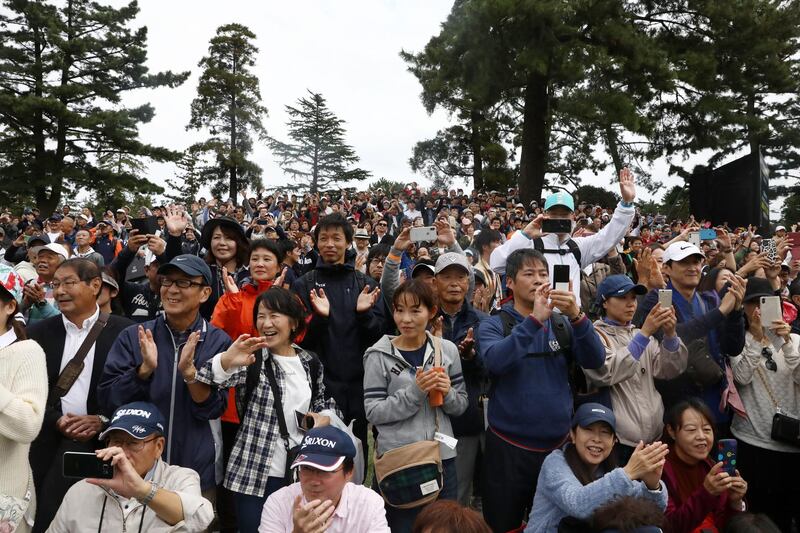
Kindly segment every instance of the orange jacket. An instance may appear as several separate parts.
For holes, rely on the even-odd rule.
[[[251,283],[247,283],[241,287],[238,293],[224,293],[217,302],[211,320],[211,324],[223,330],[235,341],[241,334],[257,335],[253,318],[253,309],[258,296],[272,286],[272,281],[259,282],[257,286]],[[227,408],[220,420],[239,424],[238,414],[236,409],[235,394],[234,388],[230,388]]]

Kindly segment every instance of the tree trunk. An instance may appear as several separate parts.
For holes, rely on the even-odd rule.
[[[751,154],[759,154],[760,144],[758,136],[758,132],[754,132],[751,126],[747,126],[747,131],[748,141]],[[750,94],[747,99],[747,115],[750,120],[751,125],[756,118],[755,99],[755,94]]]
[[[527,205],[532,201],[540,202],[549,149],[550,131],[550,105],[547,78],[541,75],[534,74],[529,77],[525,91],[520,166],[519,183],[519,193],[522,202]]]
[[[620,172],[623,168],[623,164],[619,149],[617,133],[612,126],[608,125],[605,128],[606,143],[615,169],[615,176],[619,176]]]
[[[483,145],[482,140],[481,129],[483,118],[481,113],[476,110],[472,110],[471,115],[471,144],[473,159],[473,186],[475,190],[482,190],[484,187],[484,183],[482,169],[482,149]]]
[[[235,88],[231,96],[231,107],[230,111],[231,119],[230,148],[229,154],[230,168],[230,179],[229,190],[230,198],[235,205],[238,197],[237,183],[237,168],[239,159],[237,149],[237,127],[236,112],[237,106]],[[237,56],[234,43],[234,49],[232,65],[233,69],[233,75],[236,76]]]

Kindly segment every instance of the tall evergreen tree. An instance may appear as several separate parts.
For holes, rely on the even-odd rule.
[[[247,27],[240,24],[228,24],[219,27],[210,42],[208,54],[198,64],[203,70],[198,84],[197,95],[191,105],[191,118],[187,129],[207,129],[210,135],[207,143],[216,147],[216,154],[227,174],[229,195],[235,199],[241,187],[249,184],[255,187],[260,184],[261,168],[247,158],[252,151],[254,134],[261,138],[266,134],[262,122],[268,110],[262,105],[258,77],[250,71],[254,67],[258,50],[252,43],[256,37]]]
[[[167,161],[177,156],[167,149],[142,143],[138,138],[138,125],[153,118],[153,108],[148,104],[130,108],[121,105],[121,96],[127,91],[141,88],[174,87],[186,80],[188,73],[163,72],[151,75],[146,66],[147,28],[132,29],[130,25],[140,9],[135,1],[119,9],[86,0],[66,0],[55,5],[33,0],[5,0],[0,20],[0,171],[0,187],[10,201],[30,195],[43,213],[52,212],[59,204],[65,189],[93,191],[112,188],[137,190],[151,187],[144,177],[101,167],[96,161],[109,153]]]
[[[286,143],[270,137],[269,144],[281,169],[292,176],[297,182],[296,189],[307,189],[312,193],[334,186],[338,187],[350,181],[358,181],[366,179],[370,173],[360,168],[352,167],[360,161],[353,148],[345,143],[345,121],[337,117],[327,106],[326,99],[320,94],[309,91],[309,97],[298,98],[298,107],[286,106],[286,111],[291,119],[287,122],[290,140]]]
[[[205,145],[198,143],[189,147],[183,152],[181,157],[176,163],[178,171],[174,177],[165,179],[169,190],[166,197],[177,202],[184,203],[196,201],[201,187],[210,182],[217,181],[220,174],[220,167],[209,162],[210,151]]]

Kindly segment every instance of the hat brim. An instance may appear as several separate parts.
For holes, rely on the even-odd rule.
[[[226,217],[220,217],[211,219],[203,225],[200,242],[202,247],[208,250],[210,250],[211,237],[215,229],[220,226],[224,226],[235,231],[241,236],[242,240],[247,240],[244,230],[240,224],[234,220]]]
[[[126,433],[132,437],[138,440],[143,440],[155,433],[161,433],[159,430],[155,429],[151,431],[146,429],[146,434],[142,435],[135,435],[130,431],[123,427],[117,427],[113,426],[110,426],[100,434],[97,436],[98,440],[102,440],[112,431],[117,430],[122,431]]]
[[[742,303],[747,303],[759,298],[764,297],[776,296],[775,295],[775,293],[762,292],[758,292],[758,293],[749,294],[744,296],[742,301],[744,302]]]
[[[299,454],[294,461],[291,466],[292,469],[302,466],[309,466],[316,469],[328,472],[331,472],[336,470],[342,465],[346,458],[345,456],[336,456],[317,454]]]
[[[206,284],[210,284],[210,280],[206,279],[204,273],[198,269],[194,268],[190,265],[177,264],[173,263],[167,263],[160,266],[157,271],[157,274],[161,275],[166,273],[174,269],[187,275],[193,277],[197,276],[202,277]]]
[[[412,280],[418,273],[423,271],[427,271],[431,273],[431,275],[435,275],[435,269],[432,265],[421,263],[416,265],[412,268],[411,275]]]
[[[611,428],[614,433],[616,433],[615,423],[607,417],[601,414],[597,413],[593,413],[580,422],[574,422],[572,427],[574,428],[579,426],[585,429],[597,422],[602,422],[607,424]]]
[[[465,272],[469,275],[471,273],[470,269],[463,265],[458,263],[451,263],[437,270],[435,270],[435,275],[441,274],[443,272],[449,268],[451,268],[455,267],[460,269]]]

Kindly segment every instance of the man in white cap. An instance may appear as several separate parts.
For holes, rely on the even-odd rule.
[[[634,201],[636,193],[633,174],[625,167],[620,173],[619,185],[622,199],[615,209],[613,217],[605,227],[594,235],[572,239],[570,235],[574,224],[574,200],[567,192],[558,192],[549,196],[546,200],[544,207],[545,214],[535,218],[521,231],[516,232],[508,241],[492,252],[490,263],[493,270],[500,274],[504,274],[507,257],[514,251],[523,248],[533,248],[543,253],[549,266],[549,275],[552,280],[554,265],[569,265],[571,286],[580,307],[580,288],[581,270],[591,268],[592,264],[605,256],[625,235],[635,215]],[[542,233],[542,223],[547,220],[565,220],[570,222],[570,232]]]
[[[662,272],[669,278],[666,288],[672,290],[672,302],[677,318],[676,332],[689,351],[689,369],[675,379],[658,383],[658,387],[663,399],[666,410],[687,397],[699,397],[708,405],[718,424],[727,424],[731,414],[719,412],[720,400],[727,383],[725,376],[725,357],[738,355],[744,347],[744,320],[742,310],[746,281],[735,275],[722,291],[722,298],[714,291],[698,292],[697,288],[702,278],[701,274],[705,258],[703,253],[696,245],[683,241],[672,243],[664,252]],[[658,291],[654,289],[648,293],[633,319],[638,328],[644,323],[644,319],[658,302]],[[696,361],[704,361],[710,358],[718,367],[716,371],[712,365],[693,364]]]
[[[61,263],[69,259],[69,254],[63,245],[56,243],[49,243],[35,249],[36,257],[36,267],[38,278],[35,282],[31,282],[26,285],[23,291],[24,295],[22,307],[27,317],[28,324],[60,314],[60,312],[56,306],[53,294],[52,282],[55,272]]]

